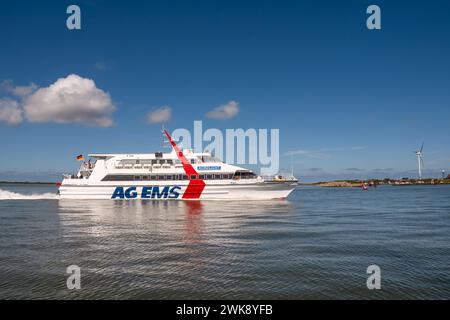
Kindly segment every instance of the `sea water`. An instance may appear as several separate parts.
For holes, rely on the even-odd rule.
[[[450,299],[450,186],[382,186],[364,191],[358,188],[327,188],[300,186],[284,201],[192,201],[100,200],[58,200],[55,186],[37,185],[0,185],[0,299],[86,299],[359,299]],[[367,289],[367,267],[375,264],[381,269],[381,290]],[[81,273],[80,290],[68,290],[67,285],[67,266],[79,266]]]

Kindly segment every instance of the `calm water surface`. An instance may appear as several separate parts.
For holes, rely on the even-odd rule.
[[[56,200],[54,186],[26,186],[0,185],[0,299],[70,299],[74,298],[151,299],[245,299],[450,299],[450,186],[377,187],[364,192],[359,189],[335,189],[312,187],[299,187],[286,201],[256,202],[189,202],[101,201]],[[66,287],[66,267],[73,264],[81,267],[81,289],[73,292]],[[366,289],[367,267],[373,263],[381,267],[382,290]]]

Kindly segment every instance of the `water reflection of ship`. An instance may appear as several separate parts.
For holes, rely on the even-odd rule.
[[[185,201],[187,202],[146,200],[134,201],[113,200],[115,201],[95,200],[89,201],[65,199],[59,199],[58,204],[61,214],[75,213],[78,214],[89,213],[101,217],[124,212],[129,217],[136,216],[129,213],[133,212],[138,214],[145,213],[150,213],[154,216],[160,213],[178,212],[183,211],[190,214],[199,214],[208,213],[213,214],[219,212],[230,212],[237,215],[242,214],[253,214],[264,213],[273,211],[282,212],[291,207],[292,205],[289,201],[267,200],[241,202],[221,201]]]
[[[109,235],[116,232],[120,233],[120,229],[127,228],[131,233],[135,230],[138,232],[142,231],[149,235],[161,235],[165,237],[177,238],[184,233],[183,240],[198,239],[205,232],[213,233],[232,228],[239,228],[246,223],[247,218],[262,215],[289,215],[295,210],[290,202],[270,201],[250,201],[243,203],[216,201],[203,202],[199,201],[125,201],[121,200],[113,201],[94,200],[90,201],[76,200],[66,200],[58,200],[58,209],[63,230],[74,231],[72,226],[81,224],[87,226],[83,232],[90,233],[94,236]]]
[[[186,207],[186,213],[191,216],[192,215],[197,215],[201,214],[203,209],[203,205],[201,201],[189,201],[185,203]]]
[[[184,243],[194,244],[202,242],[202,237],[204,230],[205,226],[203,218],[203,206],[202,202],[198,201],[186,201],[185,204],[185,209],[183,225],[184,235]]]
[[[184,280],[182,275],[188,272],[207,275],[216,265],[220,270],[220,274],[223,279],[234,274],[241,262],[240,254],[242,245],[253,246],[264,239],[247,236],[255,228],[269,229],[280,223],[285,223],[292,220],[292,216],[295,211],[292,203],[277,201],[251,201],[243,203],[218,201],[148,201],[58,200],[58,209],[62,238],[69,243],[76,243],[80,256],[76,259],[83,259],[83,252],[94,253],[95,258],[90,254],[87,262],[78,260],[80,264],[89,266],[91,272],[101,276],[118,268],[118,259],[127,264],[127,272],[135,273],[153,280],[156,273],[161,278],[172,279],[174,283]],[[151,283],[152,289],[162,283]],[[122,266],[117,273],[123,272]]]

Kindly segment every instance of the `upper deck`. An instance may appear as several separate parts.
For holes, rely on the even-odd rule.
[[[135,170],[139,171],[143,170],[151,172],[161,170],[165,171],[169,169],[175,172],[182,171],[183,169],[183,165],[174,151],[170,153],[166,153],[158,152],[146,154],[90,154],[89,156],[96,159],[97,161],[103,162],[108,170],[122,170],[131,171]],[[208,168],[212,171],[221,171],[222,168],[226,168],[230,171],[229,165],[214,157],[209,153],[195,153],[190,149],[182,151],[190,164],[196,166],[200,166],[199,171],[209,171]]]
[[[66,175],[65,180],[77,180],[69,182],[78,184],[84,182],[78,180],[87,180],[91,182],[135,181],[145,181],[188,180],[184,167],[174,151],[167,153],[158,152],[145,154],[89,154],[89,156],[97,161],[89,161],[82,164],[79,171],[76,175]],[[209,152],[199,153],[195,153],[190,149],[182,151],[190,164],[198,173],[200,179],[209,180],[256,179],[256,175],[249,170],[236,166],[227,164],[212,156]]]

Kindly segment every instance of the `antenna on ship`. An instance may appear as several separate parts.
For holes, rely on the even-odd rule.
[[[293,161],[293,155],[292,153],[290,158],[291,162],[291,177],[294,177]]]
[[[163,123],[161,126],[161,146],[163,149],[166,148],[172,149],[172,146],[165,133],[166,129]],[[172,138],[173,141],[178,144],[180,142],[177,140],[175,140]]]
[[[168,147],[170,143],[167,139],[165,132],[165,127],[163,122],[161,125],[161,146],[163,149]]]

